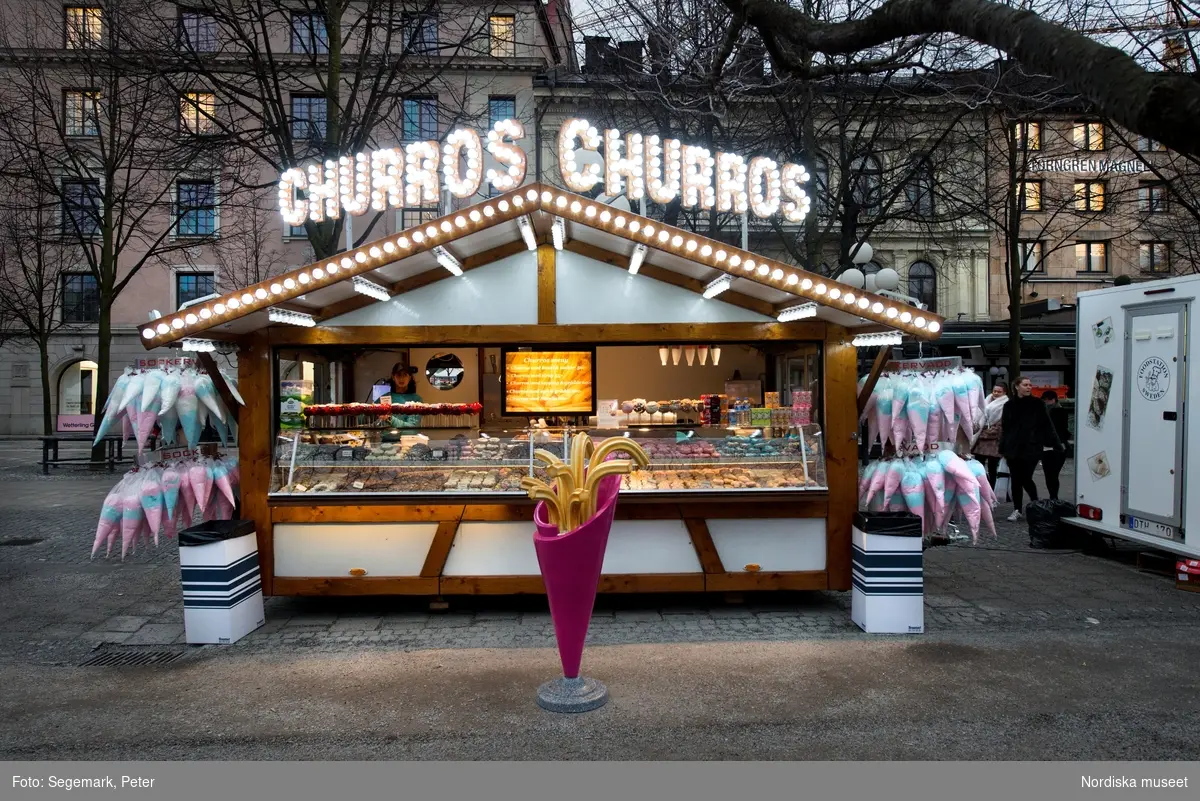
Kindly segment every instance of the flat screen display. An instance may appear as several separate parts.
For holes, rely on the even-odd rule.
[[[504,349],[503,354],[504,415],[537,414],[567,415],[576,414],[592,414],[595,410],[595,349],[559,350],[514,350]]]

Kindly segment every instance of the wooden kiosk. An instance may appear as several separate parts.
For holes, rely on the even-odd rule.
[[[764,471],[747,462],[742,473],[771,477],[759,486],[732,488],[717,469],[702,468],[699,483],[687,465],[665,466],[653,491],[623,493],[606,558],[601,593],[851,589],[851,522],[857,508],[857,346],[876,345],[887,332],[934,340],[943,322],[936,315],[554,187],[532,183],[435,220],[151,322],[142,333],[147,349],[198,337],[236,342],[240,395],[246,400],[238,421],[243,516],[255,521],[266,594],[277,595],[438,595],[543,593],[532,542],[532,503],[518,493],[486,490],[380,492],[377,486],[411,467],[361,468],[362,474],[378,477],[324,493],[298,491],[294,476],[284,469],[299,440],[280,437],[279,354],[316,349],[466,347],[479,349],[481,375],[484,348],[661,347],[666,370],[668,346],[813,346],[818,356],[822,478],[790,485],[777,457]],[[422,464],[410,469],[436,471],[435,484],[454,466]],[[596,436],[630,435],[647,429],[633,427]],[[663,449],[691,434],[673,432]],[[367,295],[354,279],[372,281]],[[352,388],[338,400],[360,398]],[[466,434],[458,447],[474,447]]]

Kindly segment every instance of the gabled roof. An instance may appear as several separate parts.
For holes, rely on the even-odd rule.
[[[441,280],[456,280],[438,261],[434,248],[444,248],[466,272],[520,252],[528,247],[518,219],[526,218],[538,242],[548,242],[555,218],[562,218],[565,227],[564,248],[625,269],[638,244],[646,247],[640,274],[699,292],[724,273],[734,277],[732,286],[718,297],[721,301],[769,315],[806,302],[816,303],[819,317],[852,329],[884,326],[924,340],[936,339],[945,321],[940,316],[729,245],[644,216],[614,209],[591,199],[539,183],[532,184],[256,284],[223,294],[220,298],[160,317],[142,328],[142,342],[148,350],[191,336],[241,336],[269,325],[267,309],[277,307],[310,314],[319,323],[378,301],[354,291],[352,277],[361,276],[397,295]]]

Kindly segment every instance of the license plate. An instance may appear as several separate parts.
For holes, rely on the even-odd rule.
[[[1127,519],[1127,524],[1130,529],[1138,532],[1164,538],[1173,539],[1177,539],[1177,532],[1174,527],[1154,521],[1147,520],[1129,516]]]

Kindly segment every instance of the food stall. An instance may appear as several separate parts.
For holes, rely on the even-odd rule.
[[[148,349],[197,338],[234,342],[238,348],[242,516],[255,522],[266,595],[434,595],[543,593],[531,532],[533,505],[518,486],[521,478],[543,470],[534,452],[543,448],[566,458],[561,444],[576,432],[631,437],[651,455],[650,467],[626,477],[605,559],[601,593],[850,589],[851,525],[857,506],[857,347],[893,342],[898,335],[935,340],[943,322],[939,316],[561,189],[534,182],[412,228],[151,322],[142,333]]]

